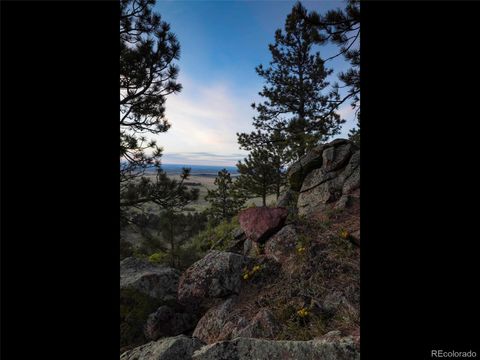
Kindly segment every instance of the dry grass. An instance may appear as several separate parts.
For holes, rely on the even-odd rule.
[[[358,333],[360,308],[359,289],[360,284],[359,249],[348,240],[341,237],[339,230],[358,220],[359,214],[355,208],[347,211],[332,211],[328,214],[323,214],[324,218],[321,222],[318,218],[312,220],[298,219],[295,224],[298,232],[297,244],[306,248],[305,252],[297,253],[280,265],[262,255],[256,257],[256,262],[262,265],[262,269],[252,279],[245,281],[236,305],[239,314],[250,320],[261,308],[267,308],[272,312],[280,328],[273,339],[279,340],[307,340],[322,336],[333,330],[338,330],[344,335],[352,335]],[[308,315],[301,317],[297,312],[303,308],[308,309]]]

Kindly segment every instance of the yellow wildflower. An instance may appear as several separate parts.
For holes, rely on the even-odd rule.
[[[343,229],[340,233],[340,236],[345,239],[349,238],[350,235],[348,231],[344,230]]]
[[[309,313],[307,309],[306,308],[302,308],[296,312],[298,313],[297,314],[301,317],[303,318],[309,315]]]
[[[300,246],[297,248],[297,252],[300,253],[300,254],[305,252],[306,248],[302,246]]]
[[[256,272],[260,270],[261,268],[261,266],[259,265],[255,265],[252,270],[254,272]]]
[[[243,276],[244,281],[245,280],[248,280],[249,276],[248,272],[247,274],[246,272]]]

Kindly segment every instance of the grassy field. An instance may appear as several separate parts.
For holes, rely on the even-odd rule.
[[[201,184],[196,186],[189,186],[190,188],[194,187],[199,189],[199,199],[188,206],[187,209],[189,211],[195,211],[200,212],[208,208],[209,204],[205,199],[209,189],[215,189],[214,180],[215,182],[215,176],[197,175],[193,174],[185,181],[191,183],[196,183]],[[262,201],[261,196],[257,198],[252,198],[247,201],[247,205],[255,204],[255,206],[262,206]],[[274,205],[276,202],[276,195],[269,195],[267,198],[267,205]],[[170,178],[180,180],[180,175],[171,175]],[[151,207],[156,205],[147,205],[153,210]]]

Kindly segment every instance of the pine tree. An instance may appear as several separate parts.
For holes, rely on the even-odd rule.
[[[278,131],[283,134],[290,151],[290,157],[295,160],[302,156],[311,148],[320,142],[326,141],[330,136],[337,134],[343,121],[336,112],[339,96],[337,92],[329,88],[329,83],[326,79],[333,71],[326,68],[319,52],[313,52],[313,47],[320,40],[318,29],[310,20],[306,10],[299,1],[287,17],[284,32],[278,28],[275,34],[275,43],[268,46],[272,56],[269,68],[264,68],[262,64],[255,69],[258,75],[265,79],[266,84],[259,95],[266,99],[260,104],[252,104],[253,108],[257,110],[258,114],[254,119],[254,125],[257,129],[270,135],[274,131]]]
[[[200,214],[185,214],[171,210],[167,210],[160,215],[159,229],[163,239],[168,245],[166,252],[168,256],[170,266],[177,268],[181,267],[182,248],[186,242],[204,228],[205,222],[204,215]]]
[[[168,95],[180,92],[182,87],[177,81],[179,69],[175,62],[180,57],[180,46],[168,23],[162,21],[160,15],[152,11],[156,0],[121,0],[120,5],[120,162],[120,206],[122,223],[131,221],[130,208],[150,201],[168,208],[175,202],[175,206],[182,206],[198,196],[198,192],[186,190],[182,181],[188,177],[189,171],[184,171],[180,182],[169,179],[161,168],[160,159],[163,151],[154,141],[148,140],[146,134],[157,134],[167,131],[170,126],[165,116],[165,102]],[[154,180],[144,176],[148,169],[153,169],[158,173]]]
[[[244,204],[246,200],[244,196],[239,191],[232,180],[231,175],[226,169],[219,171],[214,183],[216,187],[215,189],[208,190],[208,194],[205,198],[210,204],[209,213],[215,223],[219,223],[223,220],[231,220],[231,218],[237,214]]]
[[[286,139],[279,130],[270,131],[270,134],[259,131],[253,132],[249,134],[245,133],[237,134],[239,144],[241,149],[252,151],[256,149],[263,149],[263,151],[268,152],[271,160],[271,165],[275,170],[276,174],[274,178],[275,193],[278,199],[281,190],[286,181],[286,168],[291,159]]]
[[[237,163],[237,167],[240,175],[237,180],[237,186],[252,197],[258,196],[262,198],[262,202],[263,206],[266,206],[266,198],[268,194],[275,193],[277,189],[276,185],[278,173],[274,165],[274,159],[269,151],[260,148],[251,151],[247,158]]]
[[[147,168],[153,165],[158,165],[161,154],[161,148],[156,145],[155,141],[148,141],[146,137],[138,133],[156,134],[167,131],[170,126],[165,117],[165,106],[166,96],[181,91],[181,85],[176,82],[179,70],[174,62],[180,58],[180,46],[168,23],[162,21],[160,15],[151,11],[156,0],[121,0],[120,5],[120,149],[121,166],[120,170],[121,184],[127,186],[129,181],[142,175]]]
[[[337,57],[341,56],[350,64],[350,68],[345,71],[338,74],[339,80],[345,85],[341,86],[348,89],[347,94],[339,100],[338,106],[350,99],[351,106],[356,110],[355,114],[357,122],[357,128],[351,130],[349,135],[350,139],[358,143],[360,142],[360,41],[360,0],[348,0],[345,9],[330,10],[325,15],[321,16],[316,12],[312,12],[309,17],[310,23],[319,29],[320,35],[316,42],[321,45],[330,42],[339,46],[339,52],[324,61],[327,62]]]

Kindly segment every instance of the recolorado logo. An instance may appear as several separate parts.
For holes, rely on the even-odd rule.
[[[476,358],[477,356],[476,352],[475,352],[471,350],[467,352],[461,351],[455,351],[435,350],[431,350],[431,357],[434,358]]]

